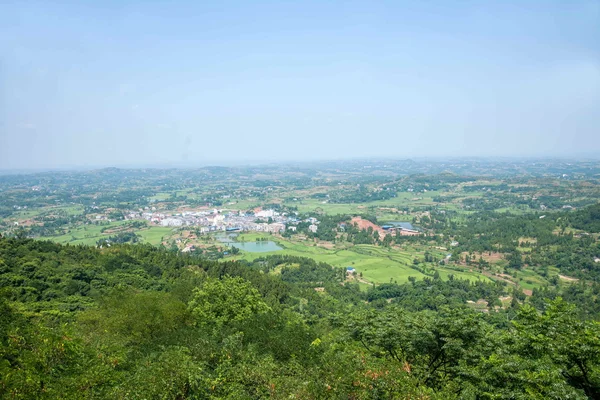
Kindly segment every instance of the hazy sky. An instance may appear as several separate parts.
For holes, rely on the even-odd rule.
[[[480,1],[244,1],[39,1],[0,1],[0,169],[117,165],[197,164],[259,160],[271,161],[382,156],[386,157],[487,155],[600,155],[600,0]]]

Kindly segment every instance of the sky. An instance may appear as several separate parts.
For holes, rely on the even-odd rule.
[[[461,156],[574,157],[600,155],[600,0],[432,1],[309,1],[165,1],[107,0],[91,2],[0,0],[0,170],[112,166],[197,165],[379,157],[394,158]]]

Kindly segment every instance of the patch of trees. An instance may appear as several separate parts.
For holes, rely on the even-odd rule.
[[[97,245],[118,244],[131,243],[138,243],[140,236],[133,232],[120,232],[120,233],[107,237],[109,238],[99,240]]]
[[[568,218],[571,224],[574,228],[583,230],[589,232],[597,233],[600,232],[600,203],[587,207],[581,210],[576,211],[569,214]]]
[[[436,310],[444,306],[465,307],[467,300],[476,301],[483,298],[491,305],[498,305],[499,297],[506,294],[506,287],[496,282],[490,283],[482,281],[473,282],[452,277],[445,281],[438,278],[426,278],[420,281],[413,280],[405,284],[386,283],[370,288],[367,294],[368,301],[376,301],[382,299],[393,299],[392,302],[399,305],[408,310],[418,311],[427,309]]]

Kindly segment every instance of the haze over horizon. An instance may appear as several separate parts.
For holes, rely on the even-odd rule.
[[[301,161],[352,158],[392,158],[470,156],[593,157],[600,153],[600,1],[445,1],[419,2],[365,1],[299,2],[145,2],[126,0],[100,3],[11,1],[0,4],[0,170],[139,165],[200,165],[222,163]]]

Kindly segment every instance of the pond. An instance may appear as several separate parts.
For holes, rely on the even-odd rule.
[[[273,241],[262,241],[258,242],[230,242],[229,244],[235,247],[245,251],[252,252],[269,252],[273,251],[282,250],[283,248],[279,246]]]
[[[217,240],[228,245],[235,247],[248,252],[268,252],[281,250],[284,249],[272,241],[262,241],[236,242],[235,239],[237,236],[237,234],[219,234],[215,236]]]
[[[388,222],[387,225],[391,225],[397,228],[399,227],[401,228],[413,230],[415,229],[412,225],[412,224],[408,222],[392,221],[390,222]]]

